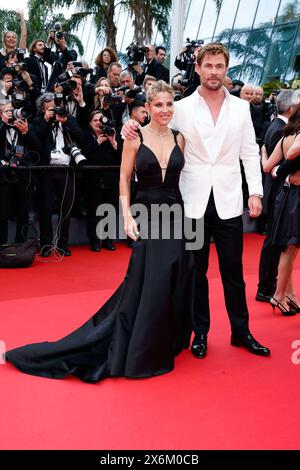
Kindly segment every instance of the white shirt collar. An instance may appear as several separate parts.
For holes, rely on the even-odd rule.
[[[288,118],[280,114],[278,114],[277,118],[278,118],[284,121],[286,125],[288,122]]]
[[[228,100],[232,97],[231,96],[227,89],[225,88],[227,87],[222,86],[222,90],[223,90],[225,95],[225,99]],[[199,91],[200,87],[198,87],[194,93],[196,98],[196,96],[197,96],[202,99],[205,100],[205,98],[201,95],[200,95]]]

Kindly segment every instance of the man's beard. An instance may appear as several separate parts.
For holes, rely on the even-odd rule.
[[[223,85],[224,84],[220,81],[214,85],[209,85],[211,84],[207,81],[203,82],[201,82],[201,85],[210,90],[216,90],[220,89]]]

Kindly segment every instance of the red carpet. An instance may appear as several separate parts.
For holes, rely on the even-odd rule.
[[[222,286],[219,277],[215,252],[213,246],[210,270],[210,288],[212,319],[208,357],[202,361],[195,359],[188,350],[178,357],[174,371],[166,375],[149,379],[107,379],[95,385],[85,384],[74,378],[59,381],[23,375],[9,364],[0,365],[0,449],[289,449],[300,449],[300,424],[299,419],[300,397],[300,365],[292,364],[292,343],[300,338],[300,315],[293,317],[274,316],[269,305],[254,301],[257,279],[258,261],[262,237],[250,234],[245,236],[244,266],[252,331],[258,339],[272,349],[272,358],[255,357],[244,350],[229,346],[230,328],[224,306]],[[8,349],[30,342],[58,339],[81,324],[98,309],[123,279],[130,251],[120,243],[115,254],[104,251],[92,253],[85,247],[73,247],[73,256],[57,264],[36,262],[30,270],[0,270],[1,299],[0,304],[0,341],[5,341]],[[300,258],[295,275],[295,283],[300,285]]]

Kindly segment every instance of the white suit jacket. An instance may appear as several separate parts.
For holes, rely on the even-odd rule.
[[[250,113],[249,103],[231,95],[224,89],[227,99],[227,118],[222,133],[217,134],[217,140],[213,150],[206,147],[201,134],[201,127],[199,123],[199,95],[197,90],[190,96],[180,101],[175,103],[175,113],[169,127],[182,133],[185,139],[185,164],[180,179],[180,188],[184,202],[186,215],[192,218],[201,218],[205,212],[211,190],[213,191],[217,212],[220,218],[224,220],[241,215],[243,210],[242,180],[240,166],[240,159],[243,164],[250,195],[263,195],[262,178],[260,164],[259,149],[255,140],[255,135]]]

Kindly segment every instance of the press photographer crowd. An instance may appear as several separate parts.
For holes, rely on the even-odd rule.
[[[95,58],[95,67],[91,68],[86,62],[78,60],[77,51],[68,48],[66,35],[58,22],[51,27],[46,42],[38,38],[26,48],[26,37],[23,24],[20,43],[15,32],[8,31],[3,34],[3,46],[0,57],[0,246],[8,243],[8,225],[10,220],[16,220],[15,244],[27,240],[32,212],[38,221],[39,229],[40,256],[50,257],[55,247],[63,256],[70,256],[71,252],[68,245],[70,220],[71,216],[83,216],[86,220],[86,228],[91,250],[97,252],[104,248],[111,250],[117,249],[111,239],[100,240],[95,232],[99,219],[95,211],[100,204],[109,203],[118,208],[119,172],[123,142],[121,131],[123,124],[130,118],[136,120],[143,126],[150,121],[145,105],[147,89],[157,80],[170,81],[169,71],[165,66],[166,48],[162,46],[131,44],[127,49],[127,65],[125,69],[118,61],[117,52],[106,46]],[[286,123],[293,107],[299,102],[300,92],[288,90],[274,91],[266,98],[262,87],[244,83],[228,76],[223,84],[229,92],[249,102],[257,143],[271,153],[279,138],[269,141],[268,136],[278,115]],[[195,62],[198,51],[203,47],[203,41],[187,39],[187,44],[176,57],[175,66],[181,71],[171,78],[175,100],[181,100],[195,91],[200,83],[199,76],[195,72]],[[54,233],[52,225],[52,215],[58,213],[58,228]],[[265,218],[261,217],[260,231],[265,232]],[[245,184],[244,193],[247,201],[247,189]],[[66,167],[74,169],[69,172]]]

